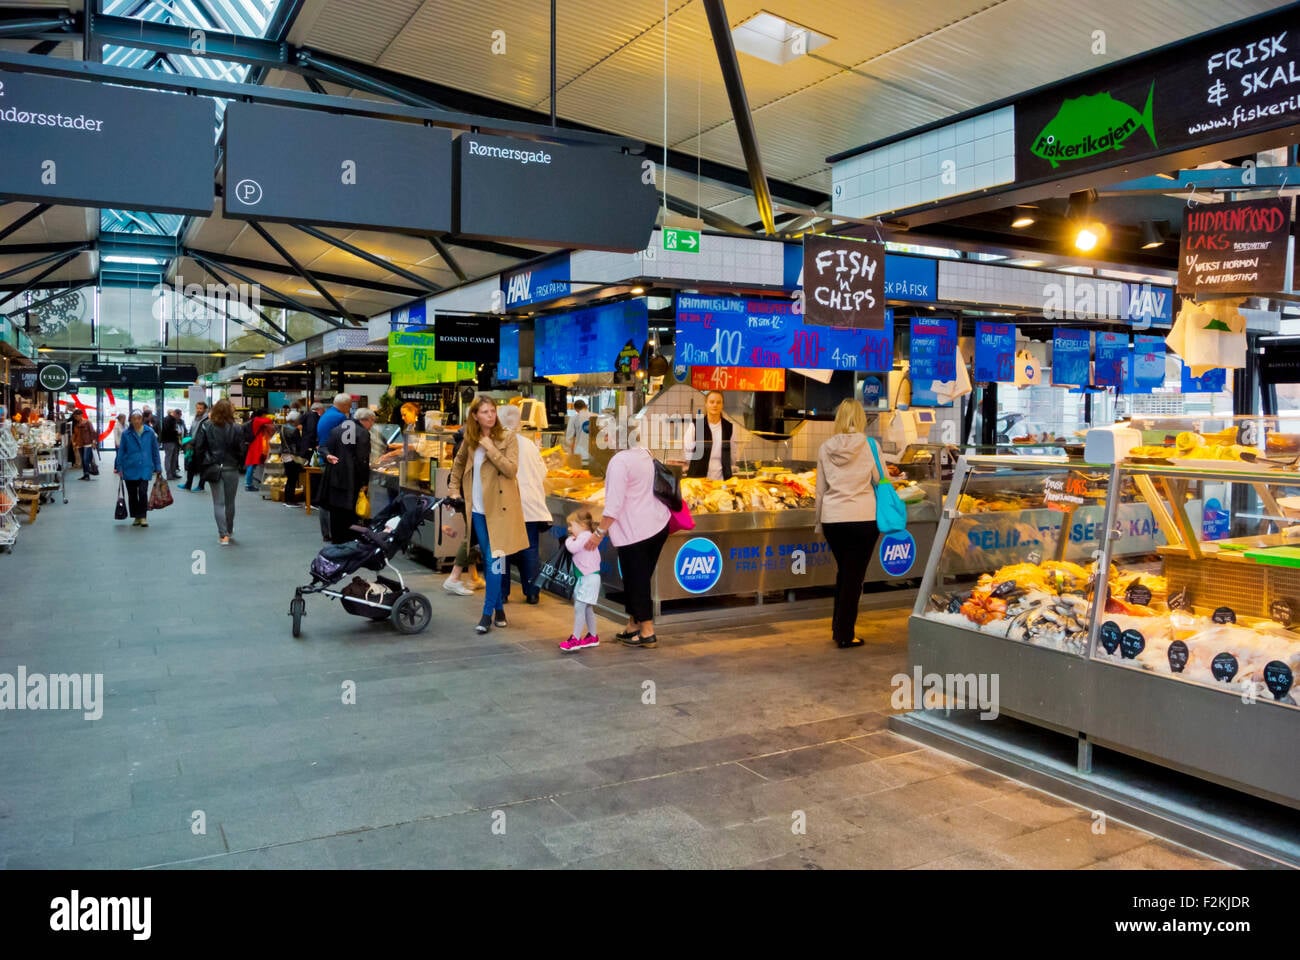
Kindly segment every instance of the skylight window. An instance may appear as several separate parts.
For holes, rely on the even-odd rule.
[[[733,29],[732,36],[737,51],[751,55],[777,65],[784,65],[828,43],[831,38],[796,23],[766,12],[761,12]]]

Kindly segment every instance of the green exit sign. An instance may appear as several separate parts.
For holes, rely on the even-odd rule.
[[[664,250],[680,251],[694,253],[699,253],[701,234],[697,231],[669,227],[662,230]]]

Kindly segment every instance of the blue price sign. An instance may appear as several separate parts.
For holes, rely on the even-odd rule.
[[[1125,361],[1130,349],[1128,335],[1108,332],[1098,332],[1096,336],[1094,383],[1098,386],[1111,386],[1118,389],[1124,386]]]
[[[1089,368],[1091,345],[1091,336],[1089,331],[1060,328],[1055,328],[1053,334],[1052,385],[1082,386],[1090,383]]]
[[[951,402],[940,402],[933,388],[936,382],[950,383],[956,381],[957,321],[951,318],[913,318],[911,322],[910,369],[913,406],[951,406]]]
[[[1012,323],[977,322],[975,336],[974,367],[974,379],[978,382],[1015,382],[1014,366],[1016,329]]]
[[[676,362],[690,366],[704,366],[819,369],[883,372],[893,368],[893,339],[892,312],[887,310],[884,330],[855,329],[804,325],[793,301],[679,295],[676,302]]]

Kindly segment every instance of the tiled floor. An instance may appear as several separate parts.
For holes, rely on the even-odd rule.
[[[887,731],[891,676],[904,669],[906,610],[863,613],[860,624],[875,642],[862,649],[835,650],[826,620],[661,632],[658,650],[629,650],[612,643],[566,657],[554,645],[568,633],[572,612],[558,601],[507,606],[512,626],[481,637],[472,632],[482,600],[448,595],[437,577],[406,559],[400,564],[434,603],[434,624],[415,638],[347,615],[329,600],[310,598],[302,639],[291,638],[287,604],[320,544],[316,519],[240,491],[235,546],[218,547],[208,494],[184,493],[144,531],[110,520],[115,490],[109,475],[94,483],[71,482],[72,504],[48,506],[0,563],[0,673],[104,673],[103,719],[52,711],[0,711],[0,865],[11,868],[254,867],[909,868],[1204,868],[1222,865],[1111,820],[1099,834],[1089,812]]]

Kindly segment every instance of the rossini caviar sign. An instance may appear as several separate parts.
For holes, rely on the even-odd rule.
[[[1015,106],[1016,180],[1025,181],[1102,169],[1214,142],[1231,140],[1300,122],[1300,15],[1293,5],[1277,13],[1132,59],[1021,99]]]

